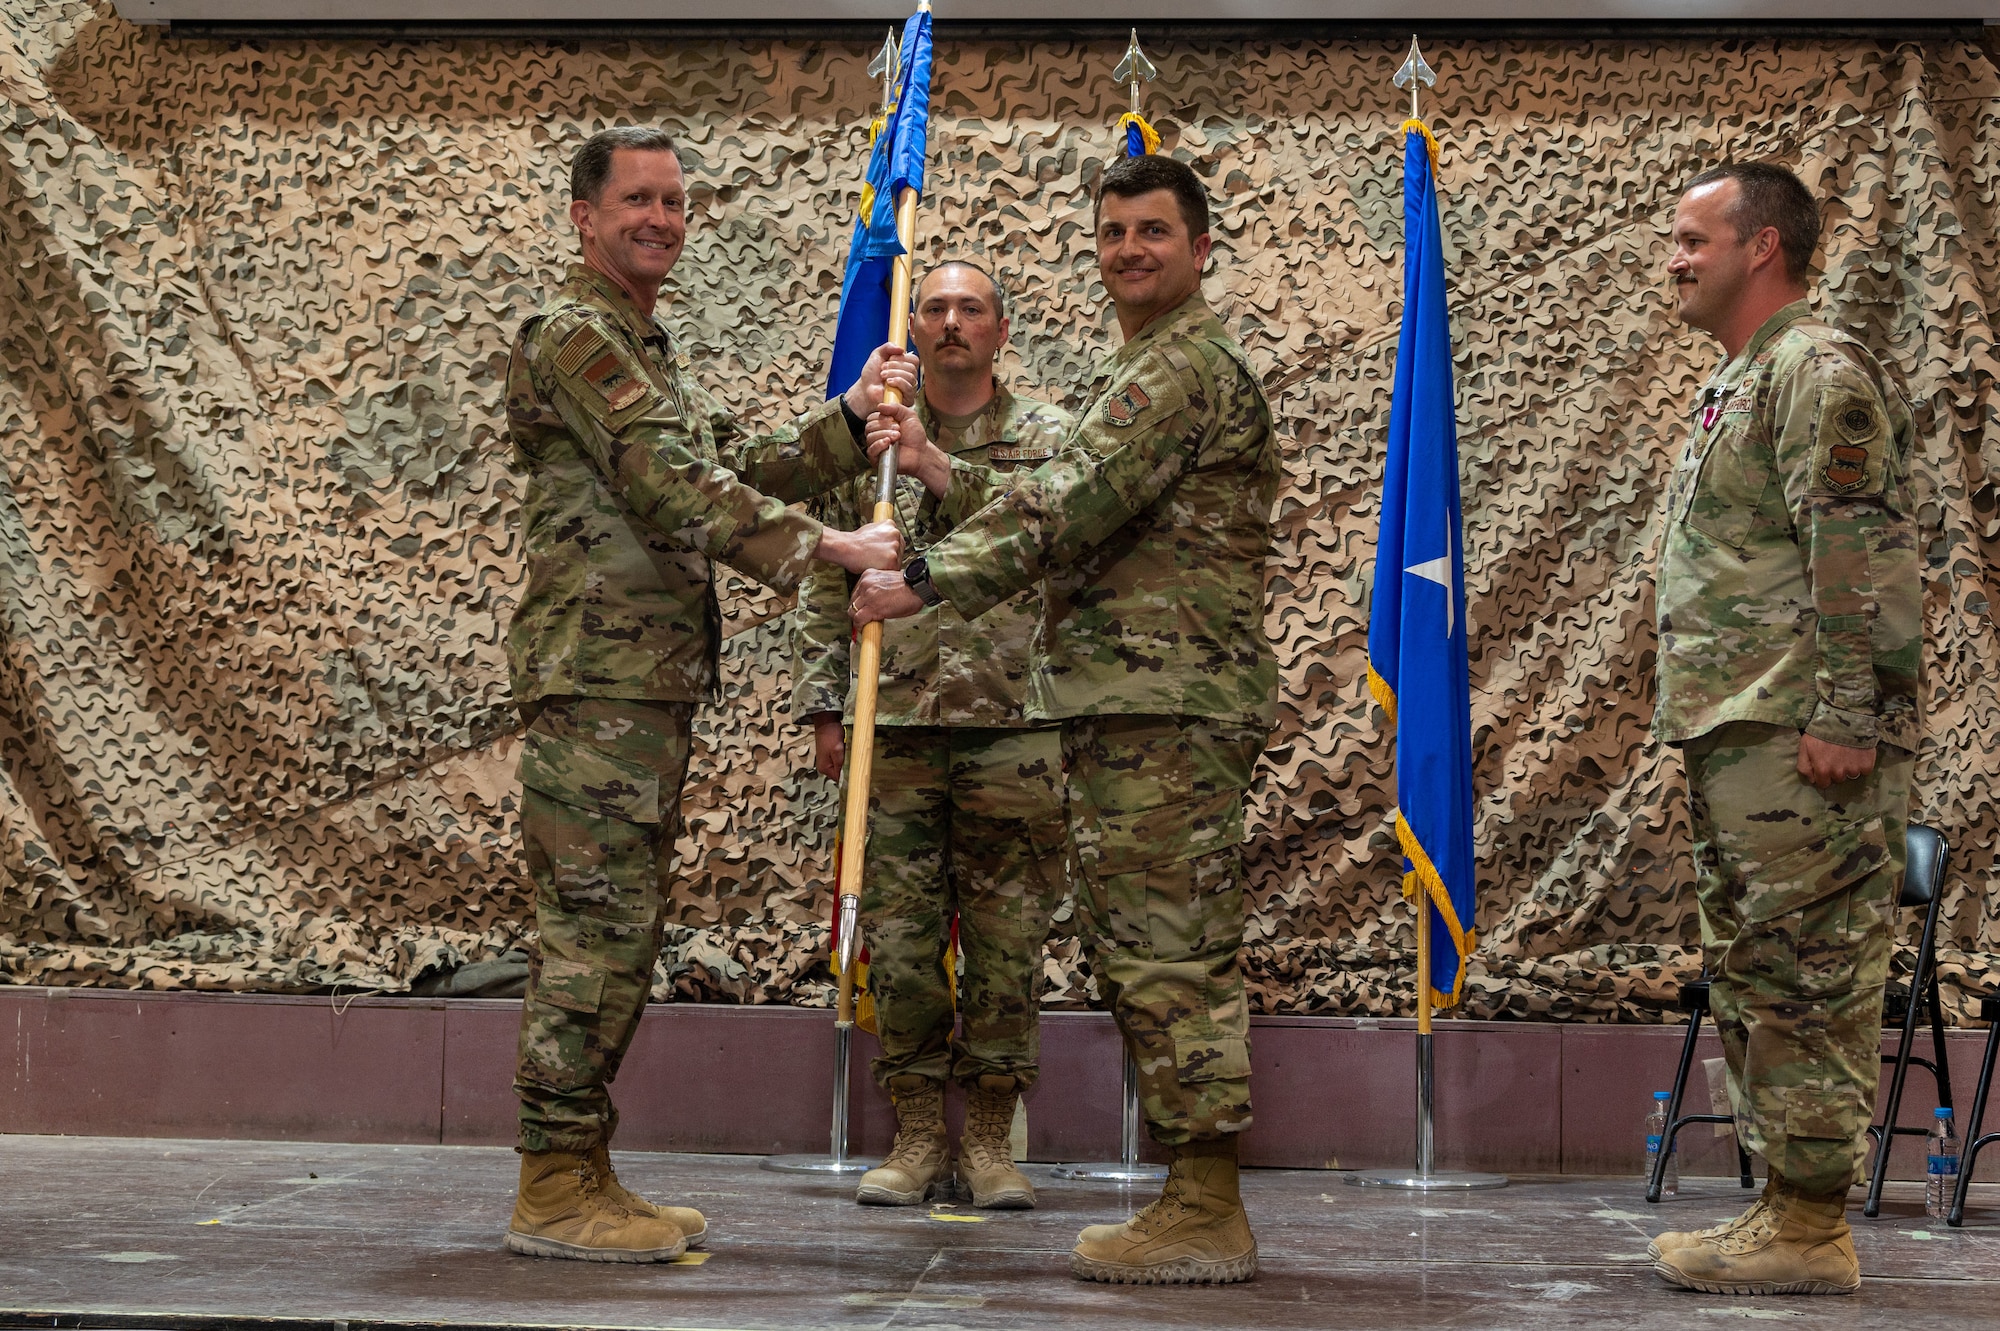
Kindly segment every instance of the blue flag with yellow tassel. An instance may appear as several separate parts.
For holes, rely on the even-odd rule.
[[[1162,142],[1156,130],[1137,111],[1126,113],[1119,122],[1126,135],[1126,156],[1139,156],[1157,153]]]
[[[1471,733],[1461,511],[1451,347],[1441,231],[1434,178],[1435,142],[1421,120],[1405,122],[1405,250],[1404,305],[1396,360],[1368,641],[1369,685],[1396,728],[1397,829],[1405,858],[1404,895],[1427,900],[1433,913],[1430,933],[1432,1001],[1442,1007],[1459,1001],[1466,959],[1476,944]]]
[[[927,154],[927,127],[933,54],[931,11],[925,6],[907,21],[901,44],[901,71],[894,98],[870,128],[871,153],[852,234],[825,394],[829,399],[846,390],[857,378],[871,353],[884,341],[889,325],[890,287],[894,258],[904,252],[896,231],[896,204],[903,188],[924,189]]]

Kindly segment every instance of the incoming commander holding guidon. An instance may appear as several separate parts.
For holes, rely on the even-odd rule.
[[[856,624],[908,616],[942,601],[970,620],[1046,578],[1047,630],[1033,655],[1027,716],[1061,722],[1069,827],[1076,849],[1080,924],[1097,977],[1137,1063],[1147,1126],[1172,1157],[1164,1194],[1125,1224],[1087,1227],[1071,1255],[1078,1277],[1121,1283],[1237,1282],[1255,1274],[1257,1249],[1238,1192],[1237,1141],[1250,1122],[1248,1011],[1239,954],[1243,933],[1243,800],[1275,714],[1276,668],[1264,627],[1263,577],[1280,470],[1270,408],[1248,359],[1201,297],[1201,274],[1210,252],[1208,197],[1192,170],[1170,158],[1141,155],[1108,165],[1095,198],[1099,272],[1117,314],[1125,344],[1102,364],[1077,425],[1053,459],[1003,488],[953,470],[941,509],[956,529],[902,569],[863,574],[852,605]],[[902,430],[906,450],[922,429],[914,412],[889,405],[871,431]]]

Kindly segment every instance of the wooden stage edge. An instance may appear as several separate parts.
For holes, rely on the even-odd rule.
[[[313,997],[0,987],[0,1133],[466,1145],[511,1145],[515,1115],[511,1084],[519,1000]],[[1440,1021],[1436,1041],[1439,1166],[1525,1174],[1637,1172],[1649,1092],[1669,1086],[1686,1027]],[[830,1010],[659,1003],[650,1007],[616,1084],[620,1150],[764,1154],[827,1150],[834,1042]],[[1246,1164],[1344,1169],[1409,1165],[1414,1149],[1414,1043],[1410,1020],[1262,1016],[1253,1020],[1255,1123],[1243,1142]],[[1030,1160],[1108,1159],[1117,1154],[1120,1054],[1114,1027],[1103,1013],[1045,1013],[1039,1084],[1026,1096]],[[874,1037],[857,1032],[851,1083],[852,1151],[883,1153],[894,1132],[890,1107],[867,1071]],[[1955,1104],[1968,1113],[1985,1032],[1967,1029],[1948,1036]],[[1705,1126],[1685,1137],[1684,1173],[1733,1173],[1733,1152]],[[1927,1074],[1915,1068],[1900,1121],[1922,1126],[1938,1100]],[[1910,1137],[1899,1141],[1892,1177],[1920,1178],[1922,1146]],[[1979,1177],[2000,1179],[2000,1152],[1992,1152]],[[1698,1063],[1689,1094],[1706,1099],[1707,1084]],[[1705,1033],[1700,1058],[1720,1058],[1714,1038]]]

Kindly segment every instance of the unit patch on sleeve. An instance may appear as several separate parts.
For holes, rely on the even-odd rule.
[[[1105,417],[1113,425],[1122,427],[1131,425],[1151,403],[1151,399],[1138,384],[1134,383],[1126,386],[1108,400],[1105,409]]]
[[[630,376],[624,363],[617,353],[607,348],[604,353],[582,369],[581,377],[603,397],[614,413],[640,400],[648,392],[648,384]]]
[[[1849,493],[1861,487],[1867,481],[1871,446],[1878,441],[1882,433],[1882,422],[1873,404],[1862,397],[1851,397],[1835,404],[1823,419],[1833,426],[1833,433],[1839,437],[1825,439],[1819,480],[1835,493]]]

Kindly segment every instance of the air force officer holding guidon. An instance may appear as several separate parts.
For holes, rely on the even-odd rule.
[[[517,1071],[522,1159],[518,1200],[505,1242],[514,1251],[540,1256],[627,1262],[667,1261],[706,1236],[706,1220],[690,1207],[656,1207],[619,1186],[606,1150],[617,1120],[608,1092],[650,993],[696,702],[715,696],[719,635],[711,561],[720,561],[781,591],[791,590],[817,559],[854,572],[896,565],[901,545],[892,523],[842,533],[788,507],[867,470],[861,434],[887,379],[906,394],[915,389],[915,361],[894,347],[880,348],[850,391],[773,434],[751,437],[692,377],[671,333],[653,314],[661,284],[680,257],[685,236],[682,169],[671,138],[656,129],[620,128],[593,135],[572,160],[570,217],[580,233],[583,259],[514,342],[506,402],[517,462],[528,478],[522,516],[529,577],[506,638],[514,697],[529,725],[521,756],[523,838],[540,932],[523,1013]]]
[[[909,616],[935,598],[971,619],[1046,578],[1047,630],[1032,655],[1028,718],[1060,720],[1069,825],[1077,853],[1080,926],[1138,1071],[1148,1129],[1172,1154],[1164,1195],[1127,1222],[1084,1229],[1071,1257],[1076,1276],[1118,1283],[1237,1282],[1255,1273],[1256,1247],[1238,1192],[1237,1140],[1250,1123],[1248,1013],[1242,970],[1244,798],[1275,713],[1276,667],[1264,627],[1264,573],[1280,471],[1270,407],[1244,352],[1205,303],[1199,285],[1210,247],[1207,195],[1187,165],[1158,155],[1120,159],[1106,168],[1095,204],[1099,274],[1116,310],[1124,345],[1101,363],[1085,409],[1054,459],[998,488],[952,471],[941,509],[956,528],[902,571],[863,574],[854,602],[855,622]],[[876,428],[915,429],[914,413],[886,407]]]

